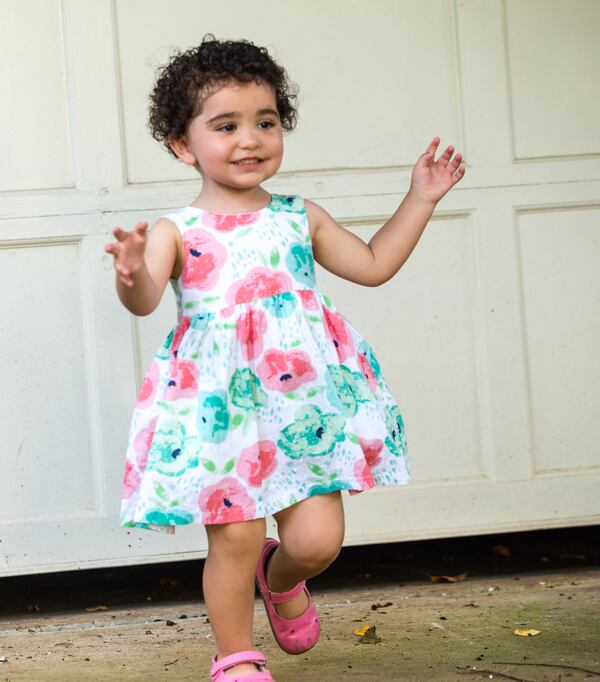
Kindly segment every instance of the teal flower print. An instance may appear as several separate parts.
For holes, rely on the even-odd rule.
[[[236,369],[232,377],[229,387],[229,395],[233,404],[246,410],[252,410],[267,403],[267,396],[266,392],[262,390],[260,380],[252,371],[247,368]]]
[[[200,314],[196,314],[192,317],[191,322],[191,328],[196,330],[200,330],[205,329],[210,319],[214,318],[214,313],[205,313]]]
[[[155,470],[167,476],[179,476],[187,469],[198,466],[198,460],[195,450],[187,438],[185,428],[181,422],[170,420],[161,424],[154,434],[148,457],[147,470]]]
[[[168,359],[170,356],[170,351],[173,338],[175,332],[175,328],[173,328],[163,343],[163,344],[154,357],[157,359]]]
[[[406,440],[403,419],[396,404],[387,408],[385,412],[387,429],[389,433],[385,440],[386,445],[392,454],[398,457],[405,454],[406,450]]]
[[[332,405],[338,409],[343,414],[347,416],[354,416],[357,412],[359,402],[367,402],[372,399],[372,395],[369,390],[363,375],[359,372],[353,372],[345,365],[333,365],[327,365],[328,371],[325,377],[328,389],[326,395]]]
[[[281,318],[289,317],[293,313],[297,306],[297,300],[292,292],[286,292],[267,297],[262,300],[263,305],[267,311],[276,317]]]
[[[320,494],[326,494],[334,491],[343,490],[352,490],[353,486],[349,483],[345,481],[339,480],[335,480],[335,481],[328,483],[314,485],[309,489],[308,494],[309,497]]]
[[[227,407],[227,393],[223,390],[217,390],[212,392],[204,391],[198,391],[197,422],[198,432],[202,440],[214,443],[220,443],[224,441],[228,433],[230,421],[230,414]]]
[[[315,457],[330,454],[333,450],[337,442],[343,441],[345,437],[343,429],[345,420],[343,416],[333,413],[324,413],[315,405],[309,404],[301,407],[296,411],[294,422],[282,429],[278,444],[288,457],[295,459],[305,456]]]
[[[357,412],[358,407],[354,392],[350,384],[347,380],[348,374],[351,374],[346,366],[328,365],[328,370],[325,376],[327,387],[327,397],[332,406],[336,408],[343,414],[347,416],[354,416]],[[342,369],[346,370],[345,374]]]
[[[303,245],[299,243],[294,243],[291,247],[286,258],[286,263],[287,267],[294,279],[310,288],[315,287],[315,282],[314,261],[312,251],[310,244]]]
[[[381,368],[372,348],[367,342],[363,340],[359,343],[358,348],[359,352],[364,355],[367,359],[370,365],[377,380],[381,377]]]
[[[183,525],[188,524],[194,521],[194,516],[188,512],[182,509],[176,509],[168,511],[164,511],[159,509],[148,510],[143,521],[145,523],[163,525]]]
[[[305,212],[304,203],[301,197],[290,195],[272,195],[272,199],[269,208],[274,211],[279,212],[284,211],[296,213]]]

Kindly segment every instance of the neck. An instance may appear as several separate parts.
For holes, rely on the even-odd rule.
[[[190,205],[202,209],[219,213],[250,213],[264,208],[270,201],[271,194],[259,186],[246,189],[235,189],[216,186],[205,183],[198,195]]]

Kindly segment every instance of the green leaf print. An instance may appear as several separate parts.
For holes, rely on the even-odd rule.
[[[199,216],[194,216],[185,221],[185,223],[188,227],[189,226],[193,225],[199,218]]]
[[[180,503],[180,499],[175,499],[171,501],[169,506],[171,507],[175,507],[179,505]]]
[[[285,397],[289,399],[297,399],[300,397],[298,393],[292,392],[287,392],[289,393],[285,393],[284,396]]]
[[[330,298],[327,295],[323,294],[323,299],[326,304],[328,307],[332,307],[332,302]]]
[[[324,476],[326,475],[323,469],[319,466],[315,464],[308,464],[309,469],[316,475],[319,476]]]
[[[184,307],[187,309],[190,309],[196,306],[198,302],[192,301],[190,302],[185,303]]]
[[[167,498],[167,493],[165,489],[162,485],[162,484],[157,481],[154,481],[153,485],[155,493],[156,493],[158,497],[164,500],[168,499]]]
[[[359,440],[357,436],[355,434],[351,433],[346,433],[347,438],[352,442],[356,444],[359,444]]]
[[[280,255],[278,249],[275,247],[273,247],[270,257],[270,263],[273,268],[276,268],[279,263],[280,259]]]
[[[292,347],[296,347],[300,345],[301,345],[302,341],[299,339],[292,341],[290,345]]]
[[[175,415],[177,411],[176,410],[171,404],[163,401],[157,401],[157,405],[162,409],[171,414]]]
[[[220,297],[218,296],[206,296],[202,298],[203,302],[209,303],[214,301],[219,300]]]
[[[335,480],[338,476],[338,472],[332,472],[329,477],[329,480]]]
[[[267,267],[267,259],[265,255],[261,250],[258,254],[259,257],[264,267]]]
[[[178,413],[180,416],[184,416],[188,415],[191,411],[191,409],[189,406],[178,411]]]
[[[214,353],[218,353],[219,351],[219,346],[217,342],[215,341],[214,340],[213,351]]]
[[[308,319],[313,322],[321,323],[322,321],[323,320],[319,317],[314,315],[308,315]]]
[[[204,466],[206,470],[212,473],[216,471],[216,466],[212,460],[206,458],[202,458],[201,461],[202,465]]]
[[[301,227],[295,222],[291,220],[289,221],[292,228],[301,235],[303,235],[303,233]]]
[[[223,323],[223,328],[228,329],[236,329],[236,324],[228,323]]]
[[[236,459],[232,458],[226,464],[223,469],[223,473],[227,473],[231,471],[235,465],[235,460]]]
[[[312,397],[321,393],[322,393],[327,390],[327,386],[323,385],[322,386],[314,387],[310,389],[307,393],[307,397]]]
[[[242,230],[236,232],[237,237],[242,237],[248,234],[252,229],[252,227],[249,227]],[[229,242],[230,246],[233,242]]]
[[[232,422],[232,426],[234,429],[238,427],[244,420],[244,416],[241,414],[237,414],[233,417]]]

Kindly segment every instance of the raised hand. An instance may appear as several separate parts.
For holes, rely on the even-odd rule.
[[[105,251],[113,255],[114,259],[114,266],[119,276],[119,280],[127,287],[132,287],[134,283],[132,275],[139,271],[143,265],[144,261],[144,255],[147,239],[146,233],[148,226],[148,222],[139,222],[133,230],[128,232],[117,227],[112,230],[117,241],[105,245]]]
[[[411,180],[411,189],[425,200],[435,205],[451,188],[463,178],[465,171],[465,167],[461,165],[462,157],[460,153],[454,154],[455,149],[452,145],[447,148],[435,162],[435,154],[440,142],[440,138],[435,137],[424,154],[419,157],[413,169]]]

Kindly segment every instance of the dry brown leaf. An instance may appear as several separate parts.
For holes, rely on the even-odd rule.
[[[497,544],[492,547],[493,552],[499,556],[510,557],[512,554],[511,548],[506,545],[501,544]]]
[[[353,631],[353,634],[360,637],[364,636],[365,632],[372,626],[366,625],[361,628]]]
[[[451,583],[464,581],[468,574],[467,572],[452,576],[448,576],[444,575],[440,576],[433,576],[435,575],[430,576],[432,583],[447,582],[451,582]]]
[[[108,610],[108,607],[104,605],[96,605],[98,606],[85,608],[86,612],[92,612],[99,611]]]
[[[532,629],[515,629],[513,633],[515,635],[524,637],[533,636],[540,634],[541,632],[540,630]]]

